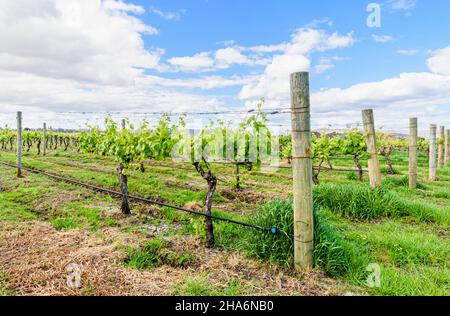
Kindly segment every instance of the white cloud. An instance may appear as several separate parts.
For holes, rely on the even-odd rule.
[[[275,55],[267,66],[263,74],[261,75],[253,82],[244,86],[239,95],[240,99],[245,100],[258,99],[265,96],[268,100],[273,99],[277,100],[285,98],[289,93],[289,74],[296,71],[308,71],[311,65],[309,54],[316,52],[323,52],[329,50],[351,46],[355,41],[352,32],[345,35],[340,35],[337,33],[329,33],[323,30],[302,28],[298,30],[292,35],[290,43],[284,45],[282,53]]]
[[[0,123],[12,123],[14,114],[7,118],[4,113],[24,109],[26,125],[34,127],[40,126],[43,120],[54,120],[52,126],[65,126],[84,123],[48,111],[191,111],[224,109],[226,101],[215,96],[203,95],[199,90],[241,86],[239,97],[248,107],[263,96],[267,99],[267,107],[289,107],[289,76],[291,72],[312,70],[323,74],[343,58],[319,56],[319,64],[311,64],[312,54],[352,46],[355,42],[353,33],[341,34],[308,28],[296,30],[289,42],[242,47],[233,42],[226,43],[224,48],[185,57],[174,57],[163,63],[159,60],[164,53],[161,49],[145,50],[143,34],[155,35],[157,30],[143,22],[139,15],[145,11],[142,7],[121,1],[67,0],[0,0],[0,109]],[[433,52],[427,61],[430,72],[406,73],[381,81],[356,84],[347,88],[327,89],[312,93],[313,125],[339,124],[360,121],[360,110],[364,107],[376,108],[377,125],[407,126],[407,116],[419,116],[422,124],[436,123],[450,125],[450,46]],[[264,65],[263,71],[255,74],[254,68],[251,75],[226,77],[217,75],[172,79],[149,75],[143,70],[148,69],[204,72],[225,69],[232,65]],[[413,50],[398,50],[399,54],[412,54]],[[48,114],[36,114],[32,111],[44,111]]]
[[[246,50],[255,52],[260,53],[267,53],[280,52],[285,50],[287,45],[288,44],[277,44],[273,45],[261,45],[245,48],[244,49]]]
[[[390,42],[394,40],[394,37],[393,37],[389,35],[379,35],[373,34],[372,37],[375,42],[380,43],[385,43]]]
[[[331,59],[327,58],[321,58],[318,64],[314,67],[316,75],[317,74],[322,74],[334,68],[334,64],[333,64]]]
[[[438,50],[434,52],[432,57],[428,59],[427,64],[428,67],[435,73],[450,76],[450,46],[446,47],[446,48]]]
[[[140,75],[143,68],[156,68],[163,50],[146,51],[141,34],[157,34],[157,30],[126,12],[142,13],[144,9],[138,6],[125,4],[121,1],[61,0],[20,0],[14,1],[0,0],[0,69],[18,72],[31,73],[39,76],[109,84],[132,84],[136,76]]]
[[[173,20],[177,21],[181,19],[181,13],[177,12],[165,12],[158,9],[151,9],[151,12],[157,15],[166,20]]]
[[[413,56],[418,54],[419,52],[419,50],[411,49],[400,49],[402,50],[397,50],[397,53],[404,56]]]
[[[249,83],[254,80],[254,76],[233,76],[228,78],[221,76],[206,76],[198,78],[170,79],[168,79],[156,76],[146,76],[144,81],[147,85],[151,86],[155,86],[175,88],[193,88],[197,89],[206,90],[220,88],[237,86],[241,86]]]
[[[106,10],[111,11],[119,11],[130,12],[136,14],[141,14],[145,13],[145,9],[142,7],[137,5],[124,3],[122,0],[117,1],[111,0],[103,0],[103,6]]]
[[[204,109],[205,106],[213,109],[223,107],[222,103],[213,96],[203,96],[186,90],[199,86],[212,87],[230,86],[246,82],[238,78],[214,78],[191,80],[173,80],[148,76],[143,70],[148,69],[157,69],[161,67],[160,58],[164,51],[160,49],[147,50],[144,46],[143,34],[152,35],[157,34],[157,29],[143,23],[139,15],[145,12],[144,8],[121,1],[69,0],[20,0],[14,1],[0,0],[0,109],[0,121],[4,116],[6,111],[15,111],[22,108],[27,120],[33,119],[36,127],[43,123],[35,112],[64,111],[155,111],[178,110],[183,111]],[[72,120],[68,121],[64,116],[59,116],[60,122],[54,122],[53,126],[67,126],[73,124]],[[9,119],[3,122],[12,124]]]
[[[422,135],[426,136],[428,126],[432,123],[449,126],[450,122],[450,46],[434,51],[431,57],[426,61],[430,72],[408,73],[402,73],[398,76],[380,81],[355,84],[347,88],[340,88],[324,89],[310,94],[314,128],[331,126],[338,128],[345,128],[348,123],[353,124],[361,122],[361,110],[365,108],[371,108],[375,109],[377,127],[383,126],[388,129],[407,133],[409,116],[419,117]],[[266,108],[289,108],[290,104],[289,95],[289,74],[294,71],[307,70],[306,61],[303,69],[289,68],[278,81],[275,75],[265,74],[255,83],[244,86],[240,95],[246,99],[246,105],[251,106],[257,98],[266,97]],[[320,64],[326,69],[334,59],[330,58],[322,58],[314,70],[321,72]]]
[[[396,77],[377,82],[356,84],[346,89],[330,89],[318,92],[313,97],[315,104],[316,110],[321,112],[334,111],[337,109],[344,110],[348,110],[357,107],[357,108],[370,106],[375,107],[382,107],[394,102],[403,102],[411,97],[416,100],[421,99],[427,103],[430,97],[439,95],[445,97],[450,97],[450,77],[432,73],[404,73]]]
[[[214,65],[215,61],[211,57],[211,53],[207,52],[204,52],[193,55],[195,56],[179,57],[175,57],[168,60],[169,64],[176,67],[177,70],[188,72],[195,72],[203,70],[207,70],[211,69]]]
[[[128,86],[114,86],[75,82],[73,80],[45,78],[30,74],[0,71],[0,118],[7,109],[11,110],[22,109],[26,118],[27,126],[40,126],[42,122],[34,118],[33,111],[44,112],[60,112],[73,111],[77,112],[90,111],[103,112],[112,111],[138,112],[161,111],[192,111],[221,109],[225,106],[216,97],[197,95],[189,91],[180,90],[180,88],[188,88],[196,86],[195,82],[175,82],[162,78],[145,76],[137,78],[134,85]],[[53,122],[53,126],[66,127],[73,127],[74,122],[68,121],[64,115],[59,115],[60,122]],[[214,78],[216,85],[226,85],[218,78]],[[204,84],[208,80],[214,83],[212,77],[196,84]],[[5,122],[11,124],[11,120]]]
[[[214,52],[204,52],[198,53],[192,56],[178,57],[171,58],[167,62],[173,67],[163,67],[161,71],[176,72],[180,71],[185,72],[211,72],[226,69],[233,65],[245,65],[249,66],[262,65],[266,65],[268,61],[263,56],[251,55],[246,56],[242,52],[249,50],[244,47],[236,45],[220,49]]]
[[[417,0],[388,0],[386,3],[389,8],[394,11],[410,11],[415,9],[417,5]]]
[[[226,48],[217,50],[215,53],[215,58],[218,63],[224,65],[241,64],[245,64],[250,63],[250,60],[240,52],[237,48],[233,47],[228,47]]]

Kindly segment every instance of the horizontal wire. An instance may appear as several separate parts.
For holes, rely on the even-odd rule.
[[[204,213],[202,212],[191,210],[176,206],[165,203],[152,200],[136,196],[128,195],[112,190],[89,184],[79,181],[67,178],[57,175],[43,171],[36,168],[26,167],[21,166],[21,169],[33,173],[41,174],[54,179],[82,186],[90,189],[95,191],[99,191],[118,196],[125,197],[150,204],[157,205],[162,207],[166,207],[188,213],[229,223],[239,225],[245,227],[252,228],[257,230],[270,232],[274,234],[284,231],[281,228],[275,227],[268,228],[248,223]],[[17,168],[17,166],[4,162],[0,162],[0,164],[4,165],[11,168]]]

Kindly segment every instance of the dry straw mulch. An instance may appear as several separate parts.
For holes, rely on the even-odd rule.
[[[206,275],[211,285],[219,289],[225,286],[231,278],[238,279],[244,285],[250,286],[252,295],[329,295],[342,294],[346,291],[343,285],[316,272],[302,275],[291,275],[264,264],[243,258],[240,254],[214,249],[206,249],[197,237],[174,237],[171,242],[172,249],[176,251],[190,252],[196,255],[197,263],[187,269],[164,266],[148,271],[140,271],[126,268],[120,263],[124,256],[124,246],[137,246],[143,242],[142,236],[119,232],[117,228],[110,228],[95,232],[76,230],[65,232],[57,231],[47,222],[31,221],[23,223],[0,223],[0,271],[8,274],[9,286],[18,295],[172,295],[174,288],[188,276]],[[81,268],[81,288],[71,289],[66,284],[68,273],[66,269],[69,264],[78,264]]]

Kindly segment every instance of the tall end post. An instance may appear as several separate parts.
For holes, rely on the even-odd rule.
[[[16,155],[17,169],[17,177],[21,177],[22,175],[22,145],[23,147],[22,138],[22,112],[18,111],[20,112],[17,112],[17,151]]]
[[[292,159],[293,169],[294,218],[294,260],[295,268],[300,271],[309,271],[313,269],[314,232],[313,211],[312,180],[312,150],[311,133],[310,110],[309,72],[300,72],[291,74],[291,93],[292,147],[293,155]]]
[[[417,189],[417,148],[418,126],[418,118],[411,118],[410,121],[409,144],[409,189]]]
[[[369,175],[370,180],[370,184],[373,189],[380,187],[382,181],[378,156],[376,141],[374,118],[373,109],[369,109],[367,110],[363,110],[362,113],[363,123],[366,136],[367,149],[370,156],[368,163]]]
[[[436,165],[437,159],[436,155],[437,151],[436,144],[437,146],[437,138],[436,140],[437,134],[437,125],[435,124],[431,124],[430,129],[430,142],[429,163],[429,180],[433,182],[437,180],[436,169]]]

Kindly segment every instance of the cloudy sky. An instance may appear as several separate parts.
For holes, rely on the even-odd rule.
[[[314,127],[342,128],[361,121],[361,109],[374,107],[377,124],[387,130],[406,131],[409,116],[418,116],[423,134],[431,123],[450,126],[450,18],[450,2],[446,0],[385,0],[378,2],[381,8],[381,27],[369,27],[367,5],[374,1],[286,0],[121,0],[0,0],[0,126],[14,124],[15,111],[23,110],[26,127],[38,127],[44,120],[54,127],[78,127],[101,120],[107,112],[122,112],[114,117],[128,116],[135,120],[152,117],[149,112],[192,112],[252,109],[258,100],[265,97],[267,109],[289,108],[289,74],[296,71],[310,71]],[[289,115],[272,116],[274,123],[288,127]],[[233,116],[221,115],[221,119],[236,120]]]

